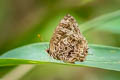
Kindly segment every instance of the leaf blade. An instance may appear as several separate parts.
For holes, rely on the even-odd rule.
[[[120,71],[120,58],[119,60],[120,52],[120,48],[110,47],[106,46],[94,45],[89,45],[90,49],[89,48],[89,53],[87,57],[87,60],[84,62],[75,62],[75,64],[64,63],[63,61],[56,60],[49,56],[49,54],[45,51],[48,47],[48,44],[50,43],[34,43],[36,44],[31,44],[23,47],[17,48],[8,52],[7,52],[0,57],[0,65],[6,65],[27,64],[34,64],[49,63],[53,63],[69,65],[80,66],[84,66],[95,67],[105,69]]]
[[[120,18],[120,13],[119,15],[120,11],[120,10],[119,10],[109,13],[103,15],[91,20],[80,25],[80,27],[83,29],[80,31],[85,32],[86,32],[90,30],[91,28],[91,30],[95,28],[99,29],[106,30],[116,33],[120,34],[119,29],[120,31],[119,25],[120,27],[120,22],[119,24]]]

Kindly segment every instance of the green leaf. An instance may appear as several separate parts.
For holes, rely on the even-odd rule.
[[[81,29],[82,32],[86,32],[90,30],[91,28],[91,30],[95,29],[99,30],[103,30],[107,31],[105,30],[115,33],[120,34],[120,26],[119,28],[120,24],[120,10],[116,11],[103,15],[89,21],[80,25]]]
[[[116,11],[102,15],[102,16],[96,18],[82,24],[80,26],[81,31],[85,34],[84,35],[87,39],[89,43],[99,44],[106,45],[116,46],[120,46],[120,37],[119,39],[120,33],[120,10],[118,10]]]
[[[89,45],[89,53],[87,57],[86,61],[82,62],[75,62],[75,64],[65,63],[62,61],[53,59],[53,58],[49,56],[49,54],[45,51],[48,47],[48,43],[34,43],[36,44],[31,44],[23,47],[17,48],[8,52],[7,52],[3,55],[0,57],[0,65],[3,66],[7,65],[24,64],[33,64],[50,63],[54,63],[70,65],[79,66],[86,66],[99,68],[113,70],[120,71],[120,57],[119,59],[120,53],[120,48],[112,47],[108,46],[94,45]]]

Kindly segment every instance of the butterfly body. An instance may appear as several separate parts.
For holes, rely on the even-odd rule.
[[[86,56],[88,52],[88,47],[87,42],[84,37],[81,33],[78,27],[78,25],[74,18],[68,14],[68,15],[65,16],[64,19],[62,19],[57,27],[54,32],[52,38],[51,38],[49,47],[48,52],[50,55],[51,56],[55,59],[62,60],[65,62],[74,63],[76,61],[82,61],[80,62],[84,61]]]

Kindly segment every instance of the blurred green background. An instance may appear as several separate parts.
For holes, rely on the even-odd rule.
[[[5,52],[14,48],[18,47],[32,43],[39,42],[48,42],[50,39],[55,28],[58,24],[60,20],[61,19],[68,13],[75,17],[79,25],[83,24],[90,21],[91,20],[105,14],[120,10],[120,0],[0,0],[0,55],[1,55]],[[120,72],[110,71],[100,69],[90,68],[86,68],[72,67],[56,65],[44,64],[40,64],[42,65],[33,65],[36,67],[32,67],[24,76],[20,77],[20,80],[34,80],[32,79],[39,80],[120,80],[120,75],[119,77]],[[83,32],[89,43],[107,45],[120,47],[120,40],[119,35],[120,37],[120,32],[115,30],[114,31],[114,32],[107,31],[107,27],[106,30],[98,29],[93,29],[86,31],[88,32]],[[3,67],[5,66],[1,67],[0,68],[0,77],[3,77],[13,70],[16,69],[16,66],[11,66]],[[116,22],[111,22],[110,24],[106,24],[102,27],[110,26],[114,27],[120,25],[119,20]],[[82,29],[80,25],[80,30]],[[92,78],[87,78],[90,77]]]

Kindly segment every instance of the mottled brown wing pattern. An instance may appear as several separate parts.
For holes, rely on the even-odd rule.
[[[50,41],[49,49],[47,51],[50,55],[51,56],[55,59],[59,60],[63,60],[65,62],[74,63],[76,61],[80,61],[80,62],[84,61],[86,56],[88,52],[88,46],[87,42],[85,38],[81,33],[78,27],[78,25],[76,21],[73,17],[68,14],[69,15],[67,15],[62,19],[57,27],[54,32],[52,37]]]

